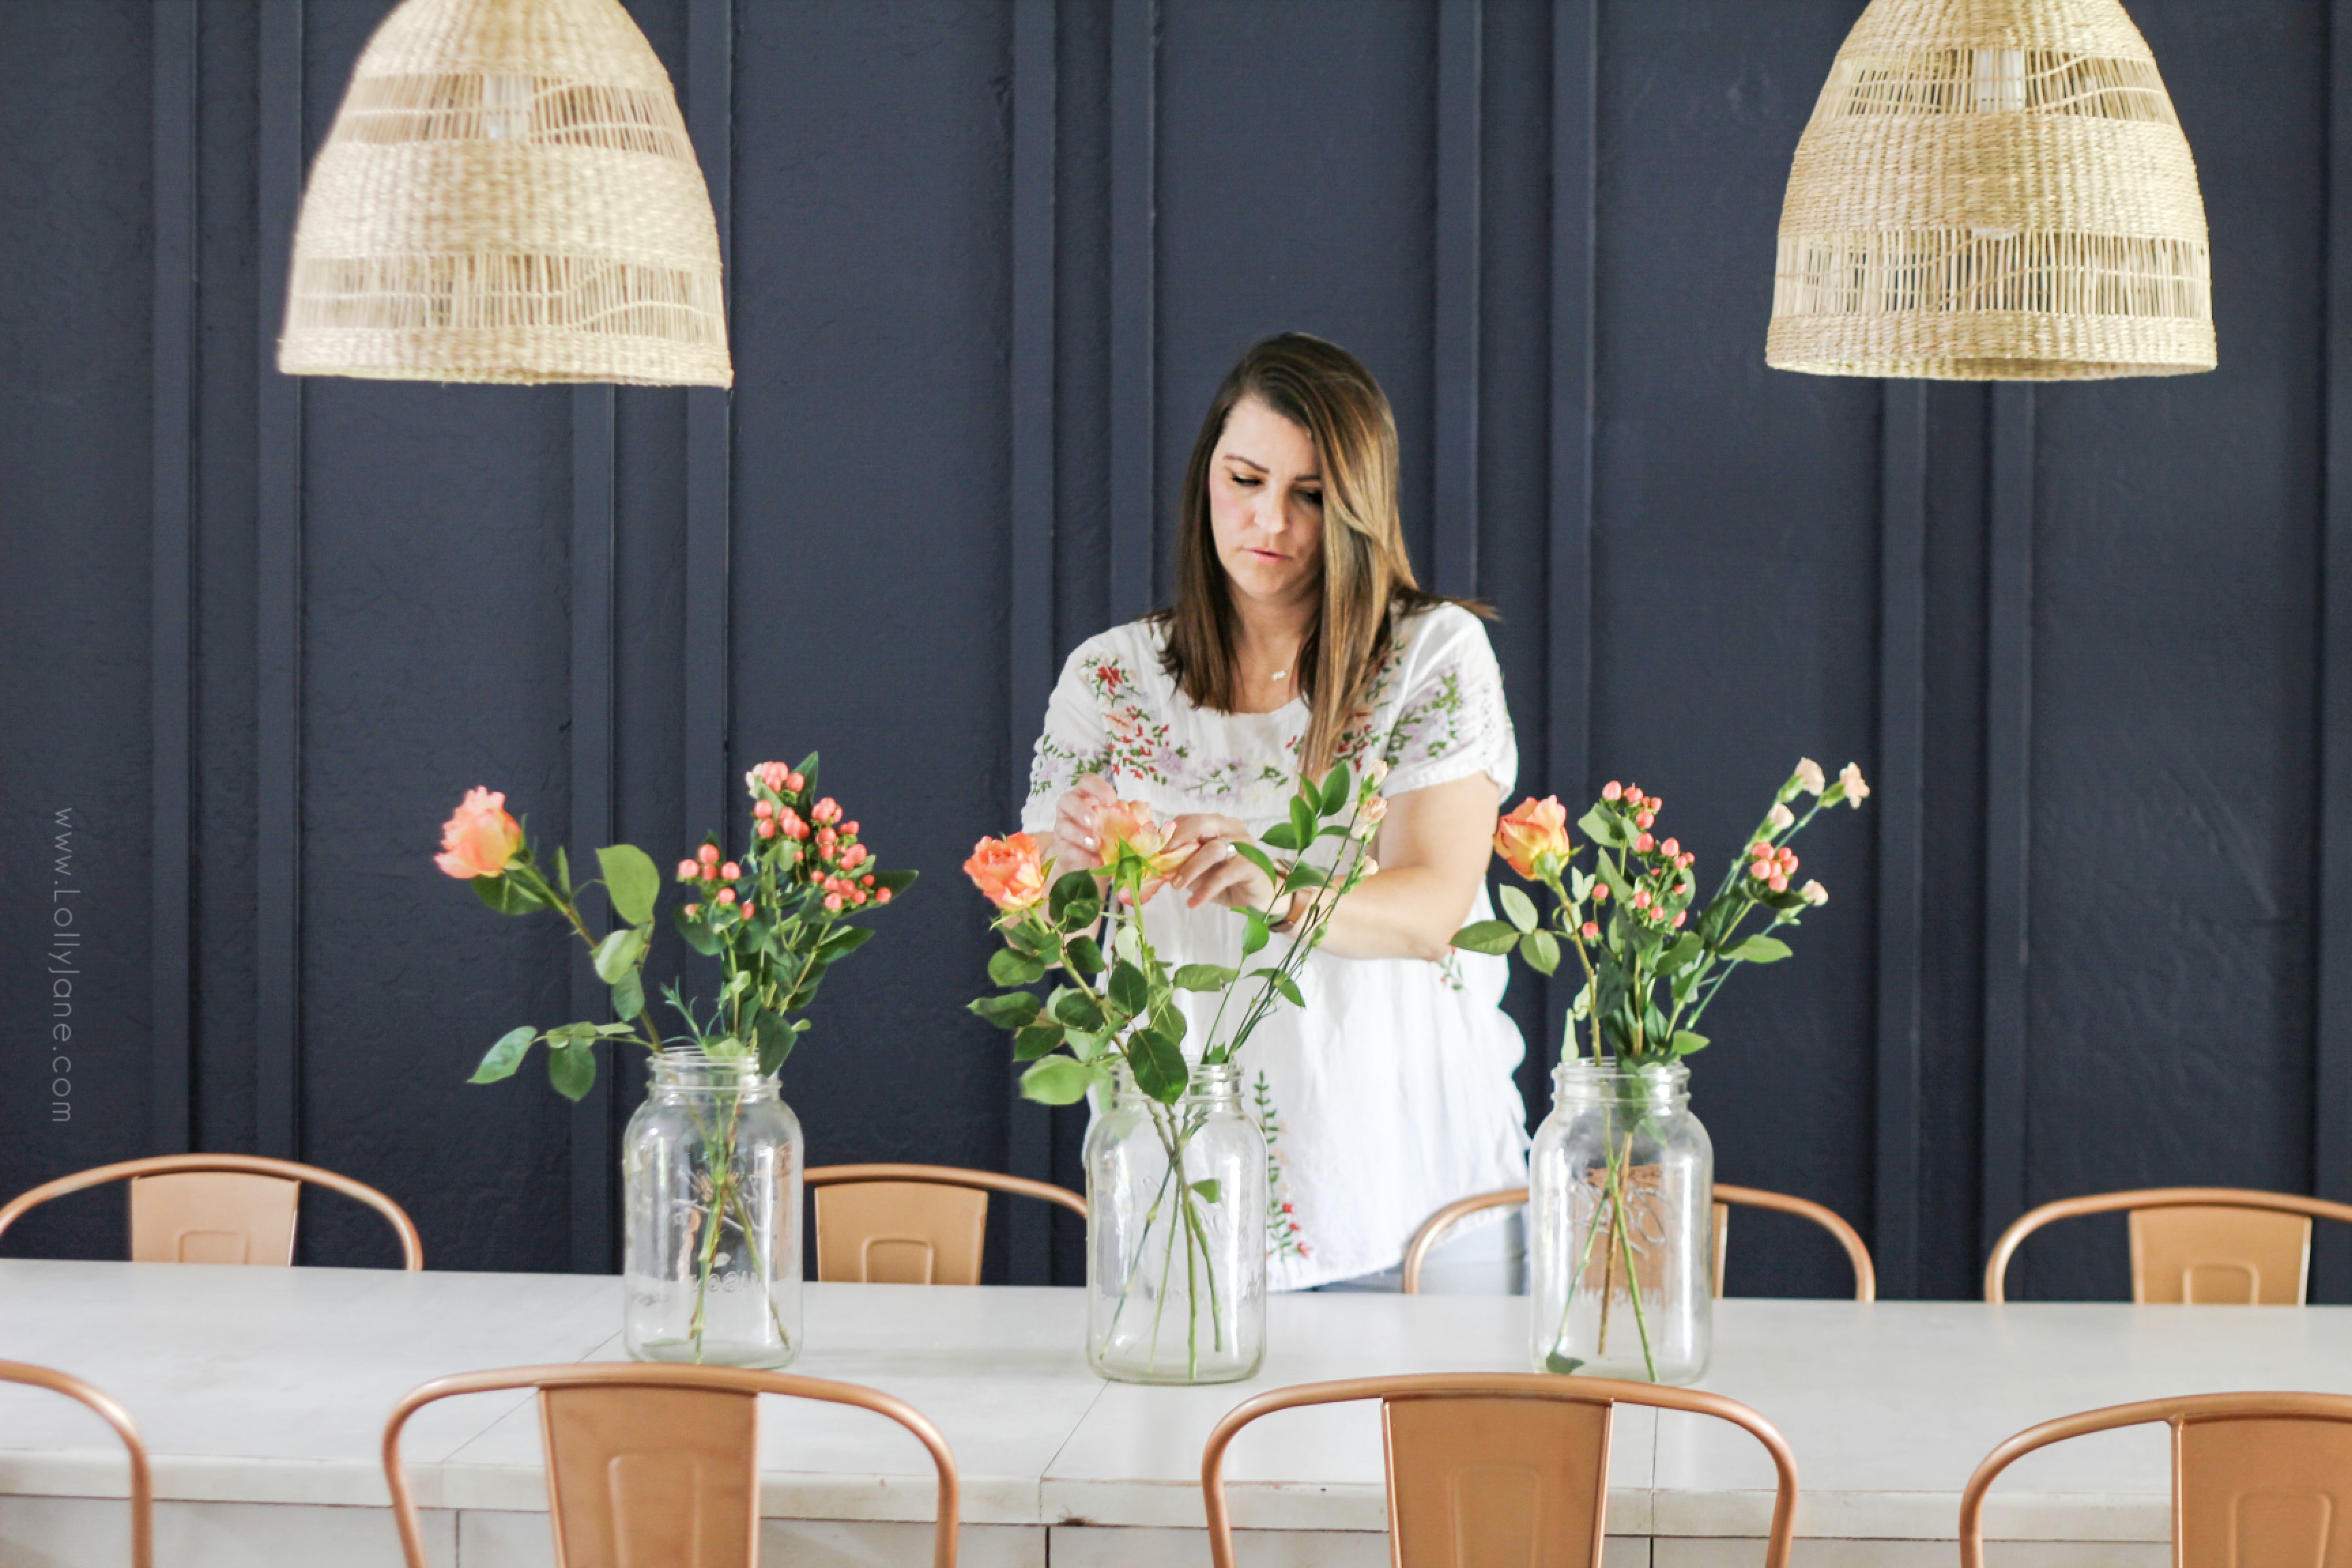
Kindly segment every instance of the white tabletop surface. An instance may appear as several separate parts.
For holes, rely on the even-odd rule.
[[[618,1357],[619,1282],[579,1277],[0,1261],[0,1356],[71,1371],[115,1395],[133,1414],[155,1458],[158,1496],[193,1500],[382,1505],[381,1426],[401,1393],[450,1371]],[[1981,1456],[2009,1433],[2055,1415],[2166,1394],[2274,1387],[2352,1393],[2352,1310],[1727,1300],[1717,1307],[1716,1361],[1703,1386],[1748,1402],[1778,1426],[1795,1449],[1805,1490],[1799,1529],[1817,1537],[1950,1539],[1959,1489]],[[882,1387],[928,1414],[957,1453],[971,1523],[1197,1526],[1199,1453],[1213,1422],[1253,1392],[1289,1384],[1395,1372],[1520,1368],[1525,1303],[1506,1298],[1304,1295],[1273,1300],[1268,1364],[1253,1383],[1189,1390],[1103,1384],[1081,1355],[1083,1296],[1071,1289],[809,1285],[806,1351],[793,1371]],[[1611,1532],[1687,1537],[1761,1535],[1769,1511],[1770,1466],[1752,1439],[1719,1422],[1621,1409],[1612,1472]],[[929,1461],[913,1439],[883,1419],[852,1410],[770,1402],[762,1416],[763,1509],[772,1516],[853,1520],[928,1519],[932,1491]],[[1228,1458],[1237,1524],[1264,1528],[1377,1531],[1384,1526],[1377,1413],[1357,1405],[1281,1414],[1245,1433]],[[2021,1462],[1998,1489],[1989,1522],[1996,1538],[2077,1541],[2164,1541],[2168,1482],[2162,1430],[2147,1429],[2072,1443]],[[527,1394],[444,1402],[413,1421],[404,1447],[426,1507],[543,1509],[537,1431]],[[0,1387],[0,1494],[121,1496],[123,1462],[98,1421],[55,1395]]]

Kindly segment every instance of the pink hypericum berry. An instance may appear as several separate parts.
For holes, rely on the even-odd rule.
[[[1651,894],[1647,889],[1637,889],[1633,895],[1633,903],[1636,909],[1647,909],[1651,902]]]
[[[830,825],[838,823],[842,819],[843,810],[832,797],[824,797],[816,804],[811,812],[812,819],[821,825]]]
[[[764,819],[773,816],[775,809],[773,804],[763,799],[755,803],[753,813],[755,817]]]
[[[1619,782],[1612,781],[1605,784],[1601,792],[1602,798],[1607,801],[1615,802],[1621,799],[1624,793],[1623,787]]]
[[[823,901],[824,909],[829,912],[837,912],[843,908],[844,902],[842,896],[837,893],[829,893]]]
[[[689,903],[684,907],[684,913],[689,918],[698,918],[701,912],[701,906],[697,903]]]
[[[1685,924],[1687,918],[1687,910],[1675,911],[1671,923],[1675,929],[1680,929]]]
[[[1655,818],[1654,812],[1645,809],[1635,814],[1633,820],[1636,826],[1645,830],[1654,826]]]
[[[893,894],[891,889],[886,888],[877,889],[874,895],[875,901],[878,904],[886,905],[892,900]]]
[[[786,774],[785,789],[796,793],[802,791],[805,786],[805,777],[797,772],[791,772]]]
[[[869,888],[875,885],[877,879],[874,874],[866,874],[860,879],[861,884]]]
[[[1601,932],[1597,923],[1587,921],[1581,929],[1581,935],[1588,941],[1598,939]]]
[[[1649,833],[1643,832],[1639,835],[1634,842],[1634,847],[1637,853],[1645,854],[1651,853],[1654,847],[1654,840]]]
[[[756,914],[756,906],[753,902],[746,901],[741,907],[741,913],[744,919],[749,920]]]
[[[785,807],[776,819],[782,832],[788,837],[797,840],[808,837],[809,828],[804,820],[790,807]]]
[[[755,825],[755,833],[761,839],[770,839],[776,836],[777,828],[776,824],[772,820],[761,820]]]
[[[854,869],[869,858],[869,853],[862,844],[851,847],[843,858],[842,862],[845,869]]]
[[[819,829],[816,835],[816,842],[820,848],[829,848],[837,842],[838,835],[834,827],[826,826]]]
[[[1671,859],[1680,857],[1681,849],[1677,839],[1669,837],[1661,844],[1661,852]]]
[[[721,889],[715,895],[716,901],[723,906],[735,903],[737,895],[732,889]]]
[[[705,843],[698,851],[698,859],[705,866],[716,866],[721,858],[716,846]]]
[[[1775,873],[1769,879],[1768,885],[1773,893],[1781,893],[1786,891],[1789,884],[1787,875]]]
[[[1783,872],[1793,872],[1799,866],[1799,858],[1794,853],[1784,848],[1778,858],[1778,867]]]
[[[1654,796],[1646,798],[1645,805],[1646,808],[1654,813],[1662,811],[1664,803],[1662,798]]]
[[[1596,883],[1591,889],[1591,897],[1597,903],[1605,902],[1610,895],[1610,889],[1606,883]]]
[[[740,880],[741,874],[740,866],[737,862],[729,861],[720,868],[720,875],[723,879],[730,881]]]
[[[1750,877],[1759,881],[1768,880],[1775,874],[1773,865],[1767,859],[1760,858],[1752,862],[1749,868]]]
[[[855,820],[845,821],[840,826],[840,830],[845,836],[855,836],[860,831],[858,823]]]
[[[1686,851],[1680,856],[1678,864],[1686,868],[1696,861],[1696,852]]]
[[[1638,808],[1642,802],[1642,793],[1636,784],[1629,783],[1624,786],[1624,798],[1629,805]]]
[[[679,861],[676,879],[680,881],[688,881],[698,879],[700,873],[700,863],[691,858]]]

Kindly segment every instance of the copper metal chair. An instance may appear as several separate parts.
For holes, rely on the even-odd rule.
[[[383,1465],[408,1568],[429,1568],[425,1547],[398,1443],[407,1419],[428,1403],[457,1395],[529,1388],[538,1391],[556,1563],[562,1568],[628,1568],[632,1564],[658,1564],[665,1568],[755,1568],[758,1553],[757,1395],[770,1394],[863,1408],[897,1421],[924,1444],[936,1466],[938,1489],[933,1568],[955,1568],[960,1486],[955,1460],[943,1437],[923,1415],[892,1395],[851,1384],[763,1371],[663,1363],[573,1363],[457,1374],[425,1384],[404,1397],[389,1417],[383,1441]]]
[[[1784,1568],[1790,1550],[1799,1479],[1792,1453],[1775,1428],[1753,1409],[1720,1395],[1654,1384],[1532,1373],[1442,1373],[1356,1379],[1276,1389],[1236,1406],[1213,1429],[1203,1453],[1202,1479],[1214,1568],[1232,1568],[1235,1560],[1222,1468],[1226,1449],[1241,1428],[1270,1413],[1307,1405],[1370,1399],[1381,1400],[1391,1560],[1396,1568],[1480,1568],[1505,1562],[1537,1568],[1600,1568],[1603,1545],[1612,1410],[1620,1403],[1709,1415],[1742,1426],[1762,1442],[1775,1464],[1779,1484],[1764,1568]]]
[[[1087,1205],[1076,1194],[1049,1184],[984,1171],[920,1164],[867,1163],[810,1168],[803,1180],[814,1193],[818,1279],[868,1283],[975,1285],[980,1282],[982,1252],[990,1191],[1053,1202],[1084,1217]]]
[[[1781,1194],[1717,1183],[1714,1186],[1713,1224],[1714,1295],[1722,1297],[1729,1206],[1735,1204],[1791,1214],[1812,1221],[1830,1231],[1847,1253],[1855,1276],[1855,1300],[1871,1301],[1875,1298],[1874,1268],[1868,1248],[1852,1226],[1833,1211],[1811,1201]],[[1439,1210],[1414,1234],[1404,1255],[1401,1289],[1405,1293],[1418,1293],[1420,1275],[1428,1253],[1445,1232],[1468,1215],[1493,1207],[1525,1205],[1529,1190],[1522,1187],[1471,1196]]]
[[[329,1171],[295,1162],[227,1153],[194,1153],[133,1160],[79,1172],[30,1189],[0,1209],[0,1234],[29,1210],[54,1198],[120,1180],[129,1180],[131,1261],[287,1265],[292,1262],[299,1187],[306,1182],[334,1190],[373,1208],[390,1223],[401,1243],[405,1270],[423,1269],[422,1242],[413,1223],[397,1204],[374,1188]]]
[[[2060,1417],[2022,1431],[1997,1447],[1978,1468],[1962,1495],[1958,1526],[1961,1568],[1983,1568],[1982,1511],[1988,1489],[2003,1469],[2021,1456],[2058,1441],[2124,1426],[2165,1422],[2172,1430],[2174,1563],[2180,1568],[2260,1568],[2292,1563],[2303,1568],[2352,1568],[2352,1397],[2303,1393],[2226,1393],[2145,1401]]]
[[[133,1421],[119,1404],[104,1394],[69,1374],[29,1363],[0,1361],[0,1382],[38,1387],[75,1400],[92,1410],[112,1428],[128,1451],[130,1474],[131,1554],[132,1568],[152,1568],[152,1480],[148,1455]]]
[[[2001,1234],[1985,1268],[1983,1292],[1986,1302],[2003,1302],[2005,1275],[2012,1255],[2029,1235],[2055,1220],[2120,1211],[2128,1212],[2134,1303],[2303,1305],[2305,1299],[2313,1218],[2352,1223],[2352,1205],[2294,1194],[2227,1188],[2167,1188],[2125,1191],[2062,1200],[2034,1207]]]

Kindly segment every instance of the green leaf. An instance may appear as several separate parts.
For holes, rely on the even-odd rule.
[[[1611,894],[1621,910],[1631,906],[1633,889],[1621,873],[1617,866],[1606,857],[1596,857],[1596,864],[1599,873],[1611,890]]]
[[[1070,1105],[1083,1100],[1097,1076],[1087,1066],[1066,1056],[1050,1056],[1035,1062],[1022,1077],[1021,1087],[1024,1098],[1047,1105]]]
[[[609,985],[637,968],[645,957],[650,936],[649,928],[643,926],[633,925],[612,931],[594,950],[593,965],[598,977]]]
[[[833,930],[816,950],[818,959],[828,965],[862,947],[877,934],[872,928],[858,926],[841,926]]]
[[[1109,1001],[1118,1012],[1131,1018],[1145,1014],[1150,1007],[1150,988],[1148,980],[1140,968],[1122,959],[1112,970],[1108,989]]]
[[[1073,1029],[1097,1030],[1102,1028],[1106,1022],[1099,1001],[1092,992],[1082,988],[1069,988],[1059,992],[1052,1008],[1053,1016]]]
[[[1192,963],[1180,966],[1173,976],[1173,984],[1180,989],[1197,992],[1221,992],[1234,980],[1237,972],[1233,968],[1214,964]]]
[[[1592,842],[1619,849],[1630,848],[1636,836],[1628,820],[1602,805],[1596,805],[1578,822],[1578,828]]]
[[[1676,974],[1699,957],[1704,950],[1704,943],[1697,931],[1688,931],[1682,935],[1660,961],[1657,970],[1658,977],[1664,978]]]
[[[1520,941],[1520,952],[1529,964],[1547,976],[1553,974],[1558,969],[1561,954],[1557,940],[1549,931],[1538,930],[1527,933]]]
[[[634,1020],[643,1013],[645,1003],[641,973],[632,969],[611,985],[612,1001],[615,1017],[625,1021]]]
[[[969,1005],[969,1010],[1000,1028],[1015,1031],[1034,1022],[1040,1011],[1038,998],[1026,992],[1014,992],[1003,994],[979,998]]]
[[[1243,911],[1245,921],[1245,929],[1243,942],[1243,955],[1246,957],[1264,949],[1270,940],[1270,926],[1265,916],[1255,909],[1246,909]]]
[[[1065,951],[1065,959],[1068,967],[1081,978],[1090,980],[1102,973],[1106,965],[1100,947],[1092,936],[1082,935],[1070,940]]]
[[[1498,890],[1504,911],[1510,922],[1522,933],[1535,931],[1539,922],[1538,911],[1531,900],[1517,887],[1503,884]]]
[[[1675,1055],[1680,1056],[1690,1054],[1703,1048],[1710,1043],[1707,1037],[1687,1030],[1680,1030],[1672,1035],[1671,1048]]]
[[[1298,847],[1303,848],[1316,840],[1318,819],[1315,806],[1306,799],[1295,798],[1290,803],[1289,824]]]
[[[1585,1363],[1581,1359],[1566,1355],[1555,1350],[1546,1355],[1546,1367],[1548,1371],[1559,1374],[1572,1374]]]
[[[1015,1034],[1014,1053],[1016,1060],[1030,1061],[1043,1058],[1062,1044],[1066,1035],[1061,1026],[1049,1022],[1041,1022],[1023,1028]]]
[[[543,900],[525,889],[517,879],[506,876],[494,877],[478,877],[471,879],[471,885],[480,901],[492,910],[504,914],[520,916],[547,907]]]
[[[1487,921],[1475,922],[1458,931],[1451,940],[1451,945],[1461,950],[1489,954],[1507,954],[1518,942],[1519,931],[1506,921]]]
[[[820,752],[812,751],[796,768],[790,770],[803,775],[803,796],[813,800],[816,797],[819,786]]]
[[[568,899],[573,891],[565,848],[560,845],[555,849],[556,863],[558,873],[558,888]]]
[[[916,881],[919,874],[917,869],[908,868],[876,872],[876,888],[881,889],[887,888],[893,892],[894,898]]]
[[[1220,1201],[1221,1184],[1216,1179],[1211,1178],[1190,1184],[1190,1190],[1206,1203],[1214,1204]]]
[[[1350,770],[1344,762],[1330,770],[1323,782],[1320,796],[1320,815],[1327,817],[1340,815],[1349,805],[1353,782]]]
[[[551,1084],[565,1098],[575,1102],[584,1098],[593,1085],[596,1068],[593,1051],[583,1044],[571,1044],[550,1051],[547,1060]]]
[[[1138,1031],[1129,1041],[1127,1056],[1138,1085],[1150,1098],[1171,1105],[1181,1100],[1189,1085],[1190,1073],[1180,1047],[1152,1029]]]
[[[1285,879],[1286,888],[1293,890],[1319,889],[1328,885],[1328,878],[1320,868],[1302,861],[1291,867]]]
[[[1790,957],[1792,951],[1787,943],[1765,935],[1752,935],[1725,953],[1725,957],[1754,963],[1769,963]]]
[[[674,924],[684,939],[695,951],[706,956],[717,955],[721,945],[717,934],[704,920],[688,915],[682,904],[673,914]]]
[[[1000,986],[1013,987],[1034,984],[1044,976],[1045,966],[1043,961],[1008,948],[997,951],[989,961],[988,973],[992,982]]]
[[[1100,895],[1094,873],[1085,870],[1068,872],[1057,879],[1049,895],[1048,907],[1052,921],[1063,930],[1091,925],[1093,915],[1079,919],[1072,919],[1073,909],[1086,907],[1099,912]]]
[[[1290,975],[1277,970],[1269,972],[1276,990],[1293,1005],[1302,1007],[1306,1005],[1302,994]]]
[[[764,1077],[779,1070],[790,1054],[798,1034],[798,1028],[772,1012],[761,1011],[754,1023],[754,1037],[757,1047],[759,1073]]]
[[[538,1037],[538,1031],[533,1026],[524,1026],[511,1030],[499,1038],[486,1054],[468,1081],[477,1084],[499,1081],[511,1076],[519,1068],[530,1047]]]
[[[1270,879],[1278,881],[1281,874],[1271,858],[1255,844],[1237,841],[1231,846],[1234,851]]]
[[[1276,849],[1296,852],[1301,848],[1303,841],[1289,822],[1273,824],[1261,837],[1261,842]]]
[[[641,926],[652,920],[660,889],[659,873],[651,858],[633,845],[620,844],[600,848],[596,853],[614,912],[631,926]]]

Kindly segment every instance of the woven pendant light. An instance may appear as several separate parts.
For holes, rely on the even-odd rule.
[[[1782,215],[1767,363],[1780,369],[1842,375],[2034,381],[2186,374],[2216,366],[2207,225],[2191,155],[2150,51],[2117,0],[1873,0],[1844,42],[1796,153]]]
[[[666,71],[618,0],[406,0],[384,20],[361,58],[330,135],[313,164],[295,237],[278,367],[287,374],[457,382],[730,385],[718,237],[709,197]]]

